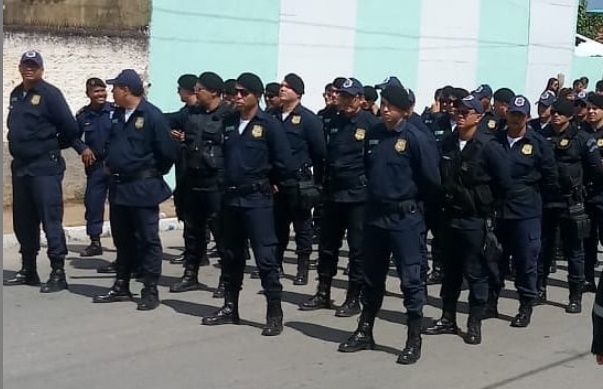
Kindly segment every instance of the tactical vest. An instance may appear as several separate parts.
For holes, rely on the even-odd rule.
[[[203,178],[215,177],[222,174],[224,168],[223,141],[224,140],[222,127],[223,123],[223,110],[219,108],[216,112],[210,114],[204,113],[189,113],[184,126],[184,130],[186,134],[195,134],[194,141],[187,144],[185,155],[187,173],[194,177]]]
[[[583,183],[583,171],[581,154],[582,144],[575,138],[579,131],[576,127],[571,126],[556,139],[554,146],[555,159],[557,163],[559,176],[559,183],[562,194],[566,195],[574,193],[576,191],[581,191]]]

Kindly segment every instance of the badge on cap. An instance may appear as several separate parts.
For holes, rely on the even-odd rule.
[[[565,138],[562,138],[559,142],[559,146],[562,147],[567,147],[569,144],[569,140]]]
[[[492,119],[489,119],[487,123],[487,127],[492,130],[496,128],[496,120]]]
[[[135,121],[134,125],[136,129],[141,130],[143,128],[144,124],[144,118],[142,117],[137,117]]]
[[[514,104],[519,107],[524,106],[525,102],[525,99],[522,97],[516,97],[514,101]]]
[[[30,101],[32,105],[37,105],[39,104],[41,100],[41,96],[37,94],[34,94],[31,99]]]
[[[398,139],[396,142],[394,147],[397,152],[400,153],[404,152],[405,151],[407,146],[407,142],[406,139]]]
[[[356,140],[360,141],[365,139],[366,131],[366,130],[361,128],[357,128],[354,135]]]
[[[260,125],[254,125],[252,129],[252,135],[254,138],[258,138],[262,137],[263,133],[263,127]]]
[[[301,123],[301,116],[297,115],[293,116],[292,115],[291,122],[292,124],[297,125]]]
[[[343,84],[342,86],[345,88],[348,88],[352,86],[353,85],[353,81],[350,79],[346,79]]]
[[[603,147],[603,138],[599,138],[598,140],[597,138],[597,146],[599,147]]]
[[[530,144],[524,144],[521,149],[521,153],[525,155],[531,155],[533,151],[533,146]]]
[[[475,92],[480,93],[482,92],[484,88],[483,89],[483,85],[480,85],[475,91]]]

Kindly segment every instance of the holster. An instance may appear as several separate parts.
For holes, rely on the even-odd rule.
[[[567,233],[572,237],[579,240],[589,237],[591,233],[591,222],[585,210],[584,204],[580,202],[569,205],[567,213],[564,216],[562,223],[565,223]]]
[[[490,263],[498,263],[502,257],[503,253],[503,249],[502,245],[499,241],[494,232],[494,224],[492,218],[486,218],[484,246],[483,250],[486,261]]]

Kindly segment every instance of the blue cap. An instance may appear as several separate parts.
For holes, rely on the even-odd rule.
[[[491,88],[488,84],[482,84],[472,92],[476,99],[480,100],[486,98],[491,99],[493,95],[493,92]]]
[[[551,91],[547,90],[541,94],[539,99],[538,104],[548,107],[549,107],[554,103],[556,99],[556,95]]]
[[[382,83],[375,85],[375,89],[382,90],[389,86],[393,86],[402,87],[403,89],[403,85],[397,77],[393,76],[388,76]]]
[[[411,89],[408,89],[409,100],[412,106],[413,105],[416,103],[416,99],[414,93]]]
[[[43,67],[43,59],[41,55],[38,51],[32,50],[30,50],[26,52],[21,56],[20,64],[22,64],[27,61],[31,61],[35,63],[40,67]]]
[[[530,102],[525,96],[521,95],[517,95],[511,99],[509,103],[508,112],[519,112],[525,115],[529,116],[530,112]]]
[[[120,72],[116,78],[107,80],[106,83],[110,85],[126,86],[132,89],[143,89],[143,82],[141,78],[135,70],[131,69],[125,69]]]
[[[346,93],[352,95],[363,95],[364,91],[364,88],[362,84],[357,79],[353,78],[347,78],[342,84],[341,88],[337,89],[341,93]]]
[[[574,103],[583,103],[585,106],[588,102],[588,94],[586,91],[582,90],[574,95]]]
[[[474,111],[479,114],[483,114],[484,110],[483,106],[480,100],[473,95],[471,94],[461,100],[462,104],[467,108]]]

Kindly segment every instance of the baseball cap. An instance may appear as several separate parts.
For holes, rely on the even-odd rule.
[[[361,95],[364,93],[364,89],[362,83],[361,85],[360,81],[354,78],[347,78],[342,84],[340,88],[338,88],[339,92],[344,93],[346,93],[352,95]]]
[[[120,72],[116,78],[107,80],[105,81],[109,85],[113,85],[124,86],[128,87],[132,89],[143,89],[143,83],[141,78],[135,70],[131,69],[125,69]]]
[[[548,90],[541,94],[537,104],[549,107],[554,103],[556,99],[556,96],[552,91]]]
[[[375,85],[375,89],[379,90],[383,90],[387,87],[390,86],[394,86],[403,87],[403,85],[399,79],[397,77],[393,76],[388,76],[382,83],[378,84]]]
[[[37,66],[42,67],[43,67],[43,59],[41,55],[38,51],[33,50],[29,50],[22,54],[20,62],[20,64],[23,64],[24,62],[31,61],[37,64]]]
[[[524,95],[518,95],[510,99],[509,103],[508,112],[519,112],[525,115],[529,116],[530,112],[530,102]]]
[[[476,113],[481,114],[485,111],[482,104],[478,98],[471,94],[470,94],[459,101],[467,108],[471,110],[474,110]]]
[[[480,100],[486,98],[491,99],[493,95],[493,92],[491,88],[488,84],[480,84],[472,93],[475,97],[476,99]]]
[[[574,104],[582,104],[586,105],[588,101],[588,94],[587,92],[583,90],[574,94]]]

